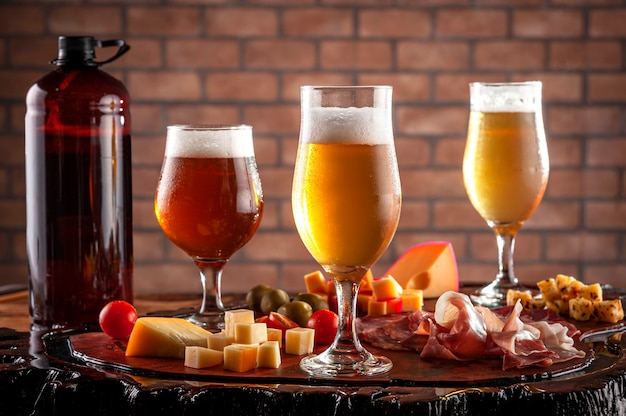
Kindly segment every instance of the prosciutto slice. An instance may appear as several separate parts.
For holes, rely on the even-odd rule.
[[[467,295],[450,291],[441,295],[436,304],[434,312],[417,311],[412,313],[378,317],[365,317],[357,319],[357,332],[363,341],[384,349],[419,352],[422,358],[438,358],[454,360],[471,360],[485,358],[501,358],[504,370],[534,366],[546,367],[555,363],[584,357],[585,353],[575,347],[573,337],[578,331],[575,326],[548,312],[540,311],[529,313],[524,311],[519,302],[514,306],[493,311],[482,307],[475,307]]]

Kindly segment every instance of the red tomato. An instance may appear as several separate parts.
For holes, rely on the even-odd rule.
[[[332,343],[334,340],[337,332],[338,324],[338,315],[332,311],[327,309],[321,309],[314,312],[307,322],[307,327],[315,330],[315,343],[327,345]]]
[[[99,324],[104,333],[116,339],[128,338],[130,335],[137,319],[138,315],[135,309],[130,303],[119,300],[110,302],[104,306],[99,315]]]
[[[284,331],[288,329],[300,327],[297,323],[285,316],[276,312],[270,312],[270,314],[257,318],[254,322],[261,323],[265,323],[268,328],[280,329],[280,330]]]

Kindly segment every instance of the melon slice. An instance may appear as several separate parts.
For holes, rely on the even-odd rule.
[[[449,290],[458,291],[459,287],[458,269],[455,254],[451,243],[444,241],[435,241],[418,244],[408,249],[384,274],[391,276],[404,288],[411,289],[421,289],[425,298],[435,298]]]

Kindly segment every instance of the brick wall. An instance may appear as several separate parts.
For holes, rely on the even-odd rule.
[[[0,281],[26,281],[23,125],[25,92],[35,80],[53,68],[46,63],[55,56],[57,35],[90,34],[102,39],[125,38],[133,50],[106,69],[127,83],[132,99],[135,272],[136,291],[198,291],[199,280],[190,260],[163,237],[154,217],[152,200],[163,155],[165,126],[176,122],[247,123],[254,126],[256,153],[267,204],[261,227],[252,241],[231,260],[225,271],[225,288],[243,290],[261,281],[295,291],[303,287],[302,275],[317,269],[295,231],[290,208],[290,190],[299,126],[299,86],[305,84],[391,84],[394,88],[394,128],[403,189],[403,208],[400,226],[390,248],[374,269],[378,275],[410,245],[439,238],[453,242],[463,281],[492,279],[497,265],[494,236],[468,202],[462,183],[461,166],[468,112],[468,81],[542,80],[544,84],[544,115],[551,160],[550,182],[543,203],[522,229],[517,240],[516,269],[521,280],[533,281],[565,272],[587,281],[604,281],[626,288],[626,7],[621,0],[257,0],[246,1],[204,0],[4,0],[0,5],[0,242]]]

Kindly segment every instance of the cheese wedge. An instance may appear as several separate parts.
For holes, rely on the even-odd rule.
[[[458,269],[455,255],[451,243],[444,241],[434,241],[416,245],[408,249],[383,275],[392,275],[403,288],[412,289],[422,289],[425,298],[435,298],[449,290],[458,291],[459,287]]]
[[[184,359],[186,346],[198,346],[207,347],[207,340],[209,332],[182,318],[158,317],[142,317],[137,320],[129,338],[126,350],[126,356],[164,357]]]
[[[194,346],[189,346],[185,348],[184,366],[198,369],[216,366],[223,362],[223,352],[204,347]]]

